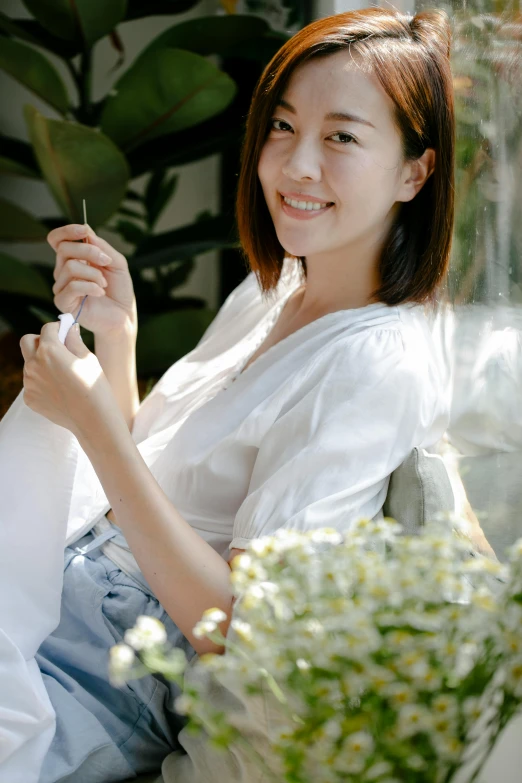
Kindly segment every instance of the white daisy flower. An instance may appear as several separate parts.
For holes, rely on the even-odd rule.
[[[167,634],[164,626],[157,618],[146,616],[139,616],[134,627],[125,632],[124,637],[125,642],[136,651],[150,649],[158,645],[164,644],[167,640]]]

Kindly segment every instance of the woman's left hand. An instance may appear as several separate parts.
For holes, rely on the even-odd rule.
[[[24,401],[29,408],[70,431],[78,437],[97,424],[103,424],[103,419],[112,414],[117,406],[109,383],[96,356],[87,348],[81,339],[77,325],[71,327],[64,346],[58,338],[59,322],[51,322],[43,326],[40,335],[28,334],[21,338],[20,345],[24,360]]]

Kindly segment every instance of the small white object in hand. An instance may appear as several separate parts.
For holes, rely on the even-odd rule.
[[[60,323],[58,337],[62,344],[64,344],[68,333],[75,321],[74,315],[70,313],[66,313],[58,316]]]

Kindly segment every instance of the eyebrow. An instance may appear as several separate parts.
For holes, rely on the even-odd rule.
[[[351,113],[343,112],[330,112],[325,115],[325,120],[347,121],[366,125],[375,129],[375,127],[371,122]],[[293,114],[297,114],[296,109],[287,101],[283,99],[279,99],[278,105],[284,108]]]

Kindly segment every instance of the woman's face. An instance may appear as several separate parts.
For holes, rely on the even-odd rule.
[[[394,217],[396,201],[407,201],[416,194],[405,183],[409,173],[403,166],[400,135],[393,122],[393,104],[374,75],[363,73],[356,65],[350,52],[344,51],[304,63],[294,72],[273,117],[272,125],[259,161],[258,174],[279,241],[287,253],[308,257],[353,248],[378,247],[386,236]]]

